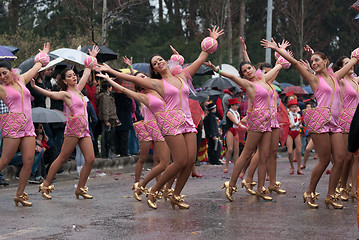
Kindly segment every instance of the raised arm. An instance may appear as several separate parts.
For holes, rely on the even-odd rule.
[[[312,73],[308,72],[306,68],[301,65],[299,61],[298,61],[293,57],[285,50],[278,47],[277,43],[275,42],[273,38],[272,37],[272,41],[270,42],[264,39],[261,40],[261,45],[265,47],[266,48],[270,48],[275,51],[276,51],[287,60],[292,64],[303,78],[304,80],[308,82],[312,89],[316,89],[318,84],[318,78],[314,75]]]
[[[142,93],[135,92],[131,90],[126,88],[112,80],[108,75],[109,74],[104,74],[99,73],[99,74],[95,75],[102,78],[109,82],[112,86],[114,88],[132,98],[144,104],[148,107],[149,105],[149,100],[147,95]]]
[[[354,65],[358,63],[358,59],[357,58],[352,56],[349,62],[342,67],[342,68],[335,72],[336,76],[337,75],[339,79],[343,78]]]
[[[207,52],[203,51],[202,51],[199,56],[191,65],[187,67],[188,73],[192,76],[198,71],[201,66],[206,60],[209,54]],[[224,34],[223,28],[222,30],[219,30],[219,27],[216,26],[212,29],[214,30],[208,29],[208,30],[210,33],[210,37],[216,40],[217,40],[218,37]]]
[[[77,86],[80,91],[84,88],[88,80],[91,75],[91,71],[92,72],[90,68],[85,68],[82,76]],[[100,51],[99,47],[94,45],[92,49],[93,50],[89,50],[89,55],[93,57],[96,57],[99,51]]]
[[[37,91],[43,95],[52,98],[50,99],[59,100],[65,101],[66,98],[71,98],[71,94],[64,91],[52,91],[46,90],[36,85],[34,79],[31,80],[31,85],[33,89]]]
[[[42,67],[42,63],[38,62],[35,62],[34,66],[29,70],[20,76],[20,81],[22,81],[25,85],[31,81],[36,75],[41,68]],[[50,43],[48,42],[46,43],[44,43],[43,50],[39,49],[40,53],[43,53],[48,54],[50,50]]]
[[[244,57],[244,61],[249,61],[250,63],[250,59],[249,56],[247,52],[247,48],[244,40],[242,37],[239,37],[240,42],[241,44]]]
[[[106,64],[104,62],[103,66],[98,64],[97,70],[95,71],[101,71],[109,73],[121,79],[132,82],[143,87],[155,90],[156,91],[157,91],[162,97],[164,93],[163,89],[163,85],[160,85],[161,81],[157,79],[147,78],[143,78],[138,76],[134,76],[122,73],[115,70],[110,67]]]
[[[135,72],[132,66],[133,58],[132,56],[129,60],[126,55],[125,57],[124,55],[123,60],[123,62],[128,65],[129,70],[130,68],[131,75],[134,75],[135,73]]]
[[[279,73],[279,72],[282,68],[282,65],[280,64],[276,64],[275,67],[274,67],[269,71],[265,74],[264,73],[264,78],[266,82],[271,83],[274,81]]]

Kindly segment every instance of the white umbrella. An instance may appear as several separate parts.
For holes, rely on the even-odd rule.
[[[84,63],[85,58],[89,56],[89,55],[81,51],[73,49],[67,48],[61,48],[51,52],[51,54],[53,54],[57,56],[73,62],[83,65]]]
[[[38,107],[36,108],[32,108],[32,114],[33,122],[38,123],[49,123],[62,122],[66,122],[67,119],[63,112],[56,110],[49,109],[47,108]]]
[[[59,57],[49,62],[47,66],[46,64],[46,66],[41,68],[38,72],[40,72],[59,63],[65,60],[64,58]]]

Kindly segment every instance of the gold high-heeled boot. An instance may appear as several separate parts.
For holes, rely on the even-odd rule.
[[[349,199],[349,189],[347,188],[339,188],[340,199],[343,201],[348,201]]]
[[[232,187],[229,186],[229,181],[228,181],[224,183],[222,187],[222,189],[225,189],[225,193],[228,200],[232,202],[233,200],[232,196],[234,192],[238,191],[237,190],[237,187],[236,186]]]
[[[91,199],[94,197],[88,194],[88,187],[86,186],[83,188],[79,188],[78,190],[78,187],[75,191],[76,198],[79,199],[79,196],[81,196],[85,199]]]
[[[315,203],[315,200],[317,200],[319,195],[321,194],[317,193],[314,193],[312,192],[309,194],[305,192],[303,195],[303,202],[308,204],[307,205],[311,208],[316,209],[318,208],[318,204]],[[312,201],[309,201],[310,200]]]
[[[343,207],[344,206],[336,202],[339,201],[340,197],[341,196],[339,194],[331,195],[330,195],[330,196],[325,198],[325,203],[327,208],[329,209],[329,205],[332,205],[334,209],[342,209]]]
[[[147,202],[148,206],[153,209],[157,209],[157,206],[156,201],[158,192],[156,191],[155,193],[151,193],[151,188],[149,188],[147,194],[146,192]],[[152,196],[153,198],[153,200],[150,199],[149,196]]]
[[[142,198],[139,196],[144,192],[145,192],[144,188],[141,186],[139,186],[139,182],[137,182],[133,185],[132,190],[134,190],[134,191],[133,195],[136,200],[141,201],[142,201]]]
[[[352,192],[351,190],[350,195],[350,196],[353,202],[355,202],[353,201],[358,199],[358,197],[357,192]]]
[[[250,194],[253,195],[255,195],[255,191],[252,189],[253,185],[252,183],[247,183],[245,179],[241,182],[241,186],[242,188],[245,187],[245,191]]]
[[[272,197],[265,195],[268,194],[268,190],[264,187],[262,187],[262,188],[259,193],[257,188],[257,192],[256,190],[255,195],[258,197],[256,198],[261,198],[266,201],[271,201],[273,200]]]
[[[273,190],[275,192],[278,194],[286,194],[286,190],[281,189],[280,186],[281,188],[281,183],[278,181],[277,180],[274,186],[275,187],[269,187],[268,185],[268,189],[271,195]]]
[[[53,199],[51,198],[53,197],[48,194],[54,191],[54,187],[55,186],[51,185],[47,187],[44,186],[42,182],[39,187],[39,190],[37,191],[41,192],[43,198],[48,199],[48,200]],[[48,193],[46,191],[47,189]]]
[[[173,195],[174,189],[170,188],[172,189],[168,189],[164,190],[163,195],[164,200],[167,201],[167,199],[168,199]]]
[[[169,197],[170,201],[171,204],[173,209],[175,209],[175,205],[176,205],[181,209],[189,209],[189,205],[185,203],[184,204],[184,199],[183,199],[185,195],[171,195],[173,196]]]
[[[31,207],[32,205],[32,203],[26,200],[29,200],[28,194],[24,192],[23,194],[19,196],[15,196],[14,199],[15,204],[17,207],[20,202],[23,206],[27,207]]]

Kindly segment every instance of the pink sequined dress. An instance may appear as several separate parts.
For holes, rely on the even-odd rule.
[[[317,107],[326,107],[330,108],[330,112],[331,116],[330,121],[325,124],[319,131],[321,133],[325,133],[329,132],[334,133],[338,133],[342,132],[338,122],[339,116],[339,112],[341,107],[340,90],[340,86],[336,77],[336,75],[332,74],[331,77],[334,83],[334,89],[331,88],[324,79],[324,78],[319,75],[318,77],[319,79],[318,87],[314,94],[318,103]],[[311,120],[316,122],[316,119]]]
[[[6,96],[5,103],[9,109],[9,114],[2,114],[0,122],[1,124],[2,137],[19,138],[31,136],[36,136],[34,127],[32,119],[31,100],[31,95],[29,90],[19,81],[15,81],[21,88],[21,93],[8,85],[4,85],[6,89]]]
[[[156,119],[163,136],[170,135],[175,135],[192,132],[197,133],[196,127],[193,122],[192,117],[189,106],[189,89],[187,84],[179,77],[177,78],[181,81],[181,85],[180,89],[170,84],[164,79],[162,79],[164,86],[164,99],[166,107],[165,111],[156,114]]]
[[[247,125],[248,131],[263,132],[271,132],[271,122],[272,116],[271,118],[270,99],[270,94],[273,90],[271,87],[269,92],[262,86],[258,83],[257,82],[253,82],[256,87],[256,94],[254,100],[252,104],[252,109],[247,111],[248,118]]]
[[[87,104],[83,98],[84,97],[80,97],[76,94],[69,90],[66,91],[71,94],[72,100],[72,104],[70,108],[69,109],[70,113],[68,117],[67,123],[65,129],[64,136],[67,137],[78,137],[76,138],[90,137],[88,122],[87,105]],[[67,109],[69,108],[66,105]]]
[[[345,86],[343,90],[343,103],[342,108],[339,114],[339,125],[344,133],[349,133],[351,123],[356,109],[358,105],[359,95],[359,86],[357,82],[352,79],[350,80],[343,78],[342,81],[344,81],[344,86]],[[356,85],[355,89],[350,82],[351,80]]]

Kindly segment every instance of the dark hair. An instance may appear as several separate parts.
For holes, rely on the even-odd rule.
[[[108,88],[112,86],[107,80],[103,80],[101,83],[101,88],[103,91],[107,91]]]
[[[264,69],[262,68],[273,68],[272,64],[265,62],[259,64],[259,69],[262,70]]]
[[[227,89],[231,92],[237,91],[236,90],[236,88],[235,87],[231,87]]]
[[[134,76],[137,76],[139,74],[143,74],[148,77],[150,76],[148,74],[144,72],[139,71],[135,73]]]
[[[249,61],[244,61],[240,63],[238,71],[241,77],[242,76],[243,77],[242,67],[247,64],[248,64],[254,67],[254,65]]]
[[[140,92],[145,89],[141,86],[137,84],[135,84],[135,90],[136,92]],[[136,76],[139,74],[143,74],[147,77],[149,77],[148,74],[140,71],[137,72],[133,75]]]
[[[66,73],[71,70],[73,69],[66,67],[68,68],[63,69],[59,75],[57,75],[56,81],[57,85],[61,88],[59,89],[66,91],[68,86],[64,83],[64,81],[66,78]]]
[[[320,58],[324,60],[327,60],[326,68],[327,67],[330,65],[330,62],[327,56],[322,52],[313,52],[315,53],[311,56],[315,55],[319,55]]]
[[[159,73],[155,73],[152,65],[152,59],[156,56],[160,56],[159,54],[155,54],[151,56],[149,60],[150,65],[149,69],[150,73],[150,77],[153,78],[158,79],[162,79],[161,75]]]
[[[334,73],[335,72],[342,68],[344,65],[344,59],[349,57],[345,56],[341,56],[335,63],[332,68],[333,68]]]
[[[4,59],[1,59],[0,62],[0,68],[3,68],[1,67],[8,69],[10,72],[12,68],[11,66],[11,63],[8,61]]]

